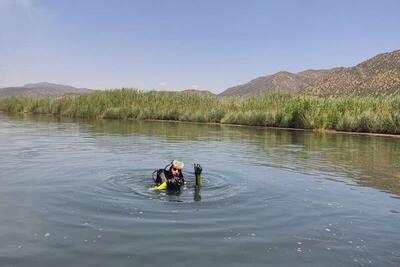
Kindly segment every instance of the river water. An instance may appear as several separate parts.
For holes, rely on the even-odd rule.
[[[400,266],[400,139],[394,138],[341,135],[269,129],[165,122],[115,121],[86,121],[55,118],[46,116],[10,116],[0,113],[0,266],[271,266]],[[178,193],[156,192],[147,190],[152,185],[151,174],[154,169],[163,167],[175,158],[186,162],[184,173],[188,184]],[[203,165],[204,186],[197,189],[193,186],[193,161]]]

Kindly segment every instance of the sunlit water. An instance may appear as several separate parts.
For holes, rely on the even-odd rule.
[[[324,134],[305,132],[195,124],[123,121],[82,121],[30,116],[7,116],[0,113],[0,266],[267,266],[400,266],[400,139],[391,138]],[[148,187],[152,185],[151,174],[154,169],[163,167],[174,158],[184,161],[187,184],[180,194],[149,191]],[[204,185],[200,190],[193,187],[193,161],[203,164]]]

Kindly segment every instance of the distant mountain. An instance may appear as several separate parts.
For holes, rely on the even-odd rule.
[[[195,94],[204,95],[215,96],[215,94],[207,90],[190,89],[189,89],[185,90],[182,91],[182,92]]]
[[[92,90],[84,88],[76,88],[71,86],[44,82],[40,82],[42,83],[27,84],[23,86],[19,87],[12,87],[0,88],[0,98],[5,98],[15,96],[21,96],[39,98],[47,98],[45,97],[54,98],[59,97],[67,95],[77,95],[88,92],[91,92]]]
[[[306,87],[310,85],[318,78],[323,77],[328,74],[336,70],[335,68],[331,70],[307,70],[296,74],[284,71],[282,71],[272,75],[264,76],[255,79],[245,84],[229,88],[220,94],[218,96],[243,96],[245,97],[250,96],[261,95],[271,93],[296,93],[300,91]]]
[[[302,91],[302,93],[320,96],[380,96],[391,95],[400,93],[400,50],[387,53],[380,54],[353,67],[339,69],[317,80],[312,84],[305,87]]]
[[[324,77],[329,74],[336,71],[343,69],[345,69],[342,67],[337,67],[339,68],[325,69],[321,69],[317,70],[311,69],[307,70],[297,73],[299,75],[313,79],[318,79]]]
[[[380,54],[353,67],[347,68],[342,67],[324,70],[307,70],[297,73],[293,73],[282,71],[272,75],[263,76],[253,80],[245,84],[229,88],[220,94],[220,96],[245,96],[243,97],[279,92],[287,93],[286,92],[306,94],[320,96],[368,96],[366,95],[379,96],[390,95],[400,93],[400,50],[387,53]]]

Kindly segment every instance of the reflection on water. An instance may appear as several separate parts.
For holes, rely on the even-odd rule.
[[[247,155],[241,155],[254,160],[259,160],[261,164],[284,167],[300,172],[307,171],[342,173],[347,177],[351,177],[357,184],[373,187],[388,192],[400,195],[400,139],[369,136],[350,136],[342,134],[320,133],[297,131],[285,131],[272,129],[200,124],[161,122],[152,122],[136,121],[132,123],[115,120],[108,121],[96,121],[86,125],[88,131],[99,134],[136,135],[161,138],[173,143],[183,142],[189,140],[193,142],[214,141],[250,142],[256,147],[251,151],[246,151]],[[51,122],[61,120],[47,117],[35,117],[36,120]],[[111,147],[115,144],[98,144]]]
[[[0,113],[0,252],[0,266],[153,266],[172,263],[176,266],[394,266],[400,266],[399,210],[400,186],[400,139],[377,137],[338,135],[323,133],[214,125],[162,122],[124,121],[96,121],[76,120],[46,116],[7,116]],[[174,157],[186,162],[184,173],[188,183],[180,192],[150,191],[152,170],[165,167]],[[189,167],[195,161],[203,165],[204,186],[195,188],[193,170]]]
[[[96,121],[87,126],[88,131],[100,134],[135,135],[159,137],[173,143],[177,143],[189,140],[193,142],[198,141],[218,141],[249,142],[255,145],[255,149],[242,156],[250,158],[256,158],[269,166],[282,166],[297,171],[341,172],[361,185],[369,186],[396,194],[400,194],[400,139],[369,136],[350,136],[342,134],[320,133],[297,131],[285,131],[272,129],[216,125],[181,123],[136,121],[132,123],[115,120],[108,121]],[[50,117],[46,117],[46,121],[55,121]]]

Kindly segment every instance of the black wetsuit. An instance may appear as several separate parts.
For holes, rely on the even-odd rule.
[[[170,170],[162,169],[158,169],[160,170],[156,170],[153,174],[155,174],[155,182],[157,186],[161,185],[162,183],[166,181],[167,183],[167,189],[180,189],[181,186],[184,185],[185,181],[182,173],[181,171],[179,176],[173,176],[171,171]]]

